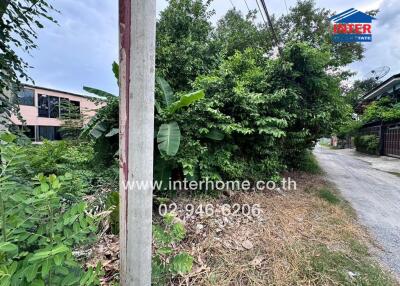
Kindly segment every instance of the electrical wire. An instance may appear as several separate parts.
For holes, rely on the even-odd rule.
[[[256,0],[256,1],[258,8],[259,11],[265,25],[267,25],[266,21],[263,14],[261,10],[261,8],[259,4],[258,0]]]
[[[284,0],[284,2],[286,9],[288,15],[289,13],[289,12],[286,0]]]
[[[249,13],[250,13],[250,9],[246,0],[244,0],[246,6]]]
[[[268,12],[268,10],[266,5],[265,0],[260,0],[261,3],[264,11],[267,18],[267,20],[271,30],[275,43],[278,48],[279,53],[281,54],[281,50],[280,45],[279,47],[280,41],[278,39],[277,35],[273,26],[273,24]]]
[[[235,7],[232,1],[233,0],[229,0],[233,8],[234,10],[235,8]]]

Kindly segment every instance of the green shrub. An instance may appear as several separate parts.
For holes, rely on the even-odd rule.
[[[107,197],[106,202],[106,208],[112,211],[109,217],[110,223],[111,233],[114,234],[119,234],[119,192],[110,192]]]
[[[67,141],[64,140],[60,141],[44,141],[43,144],[33,144],[27,147],[29,155],[29,164],[34,174],[41,173],[47,175],[51,174],[62,175],[72,170],[84,169],[88,169],[94,157],[93,145],[90,143],[82,141]]]
[[[313,174],[321,174],[322,172],[322,170],[319,165],[317,160],[310,150],[308,150],[303,153],[303,156],[301,160],[299,160],[299,163],[297,167],[298,170]]]
[[[355,137],[354,143],[356,147],[356,150],[360,152],[369,154],[374,155],[379,155],[379,151],[380,141],[378,136],[372,135],[360,135]]]
[[[0,153],[1,159],[0,182],[0,224],[1,228],[0,237],[0,285],[4,286],[53,285],[99,285],[100,268],[84,270],[73,254],[73,250],[94,240],[98,222],[98,218],[89,215],[84,202],[70,205],[65,203],[59,193],[64,183],[54,175],[46,176],[41,174],[35,177],[33,183],[20,177],[20,169],[28,159],[25,149],[13,143],[15,139],[14,135],[2,133],[0,137]]]
[[[201,92],[190,93],[180,90],[175,94],[164,80],[158,81],[156,92],[156,106],[155,125],[160,127],[157,139],[159,152],[154,152],[155,158],[154,174],[157,179],[181,179],[185,177],[190,180],[206,179],[213,180],[278,180],[281,173],[285,168],[300,168],[304,160],[304,153],[313,147],[319,138],[332,132],[333,128],[350,112],[341,95],[339,87],[340,78],[327,73],[331,56],[328,50],[313,48],[303,43],[291,43],[286,46],[280,58],[268,59],[262,49],[247,49],[223,60],[219,67],[205,75],[198,76],[192,85],[192,90],[205,90],[205,98]],[[113,109],[108,105],[102,108],[83,133],[90,134],[95,138],[95,146],[117,137],[118,115],[118,107],[112,103]],[[104,153],[114,156],[119,148],[116,144],[105,144]],[[113,102],[117,99],[111,95],[93,88],[84,89],[106,97]],[[166,138],[174,140],[166,140],[173,143],[167,151],[164,143]],[[176,107],[185,106],[185,112],[175,112]]]
[[[94,191],[92,187],[95,183],[95,178],[104,172],[99,172],[95,169],[102,167],[94,164],[94,151],[92,143],[83,141],[44,141],[43,144],[32,144],[25,146],[27,155],[29,153],[29,160],[24,163],[25,169],[24,174],[26,179],[29,179],[36,174],[41,173],[47,176],[53,174],[59,176],[59,179],[64,182],[59,193],[67,200],[73,202],[79,201],[83,195]]]
[[[339,129],[336,134],[338,138],[345,139],[349,136],[356,136],[358,132],[362,126],[362,122],[360,121],[352,120],[344,123]]]
[[[366,108],[362,117],[362,121],[365,123],[376,121],[380,121],[387,122],[393,121],[400,120],[400,103],[396,100],[392,98],[388,97],[384,97],[379,100],[372,103]]]
[[[164,218],[162,224],[157,224],[153,225],[154,254],[152,260],[152,285],[166,285],[168,280],[178,275],[188,274],[191,270],[193,265],[193,257],[185,252],[176,252],[173,248],[173,246],[182,241],[185,237],[186,231],[183,224],[179,222],[177,222],[173,214],[169,213]]]

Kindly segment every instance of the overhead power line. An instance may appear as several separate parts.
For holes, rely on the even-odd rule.
[[[289,12],[286,0],[284,0],[285,5],[287,13],[288,15],[289,13]]]
[[[272,20],[271,19],[266,5],[265,0],[260,0],[264,11],[266,15],[269,27],[270,27],[275,43],[278,48],[280,54],[281,54],[281,50],[280,45],[279,47],[280,42],[273,26]]]
[[[258,8],[259,11],[265,25],[267,25],[266,21],[263,14],[261,10],[261,8],[259,4],[259,1],[257,0],[256,1]]]
[[[250,9],[246,0],[244,0],[246,6],[249,13],[250,13]]]

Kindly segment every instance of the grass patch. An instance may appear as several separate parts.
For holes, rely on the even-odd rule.
[[[299,170],[307,173],[314,174],[322,174],[323,172],[320,166],[319,165],[317,160],[311,151],[307,151],[303,156],[302,160],[299,166]]]
[[[363,245],[360,241],[350,238],[349,239],[349,244],[351,251],[359,255],[364,256],[368,256],[368,248],[364,243]]]
[[[332,204],[336,204],[340,203],[341,200],[329,189],[325,187],[321,189],[320,189],[318,193],[319,197]]]
[[[336,285],[395,285],[394,281],[374,262],[363,255],[359,255],[355,252],[347,253],[340,251],[331,251],[326,246],[322,245],[316,248],[313,256],[307,258],[311,258],[311,262],[308,266],[311,268],[304,270],[307,278],[314,281],[317,285],[331,285],[333,280]]]

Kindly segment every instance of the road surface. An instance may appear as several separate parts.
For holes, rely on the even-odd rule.
[[[390,173],[375,169],[368,163],[346,153],[329,149],[321,146],[317,146],[314,151],[320,165],[327,174],[329,180],[336,184],[343,196],[352,206],[355,210],[361,223],[368,228],[377,241],[384,250],[379,255],[383,263],[387,265],[399,278],[400,276],[400,177]],[[399,174],[400,172],[400,158],[399,160]]]

